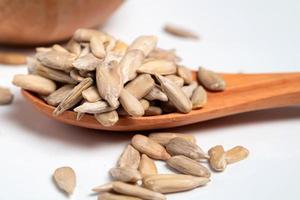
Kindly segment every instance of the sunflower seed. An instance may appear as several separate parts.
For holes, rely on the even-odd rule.
[[[114,182],[110,182],[102,185],[97,186],[93,188],[92,187],[92,191],[99,193],[108,192],[114,191],[113,190],[113,184],[117,181],[112,181]]]
[[[97,66],[101,65],[102,61],[94,56],[93,54],[89,53],[87,55],[81,56],[78,58],[72,63],[74,67],[75,68],[79,70],[92,71],[94,71],[95,70]]]
[[[90,40],[90,47],[91,51],[95,57],[96,57],[100,59],[105,57],[106,53],[104,47],[103,42],[100,36],[92,36]]]
[[[93,36],[97,36],[104,37],[106,36],[102,33],[94,29],[89,29],[81,28],[76,30],[73,36],[73,39],[78,42],[89,42]]]
[[[43,66],[40,62],[33,58],[28,57],[27,62],[29,70],[30,68],[31,73],[39,75],[52,80],[59,82],[73,84],[77,83],[77,81],[73,80],[69,75],[62,71],[50,68]]]
[[[130,82],[125,86],[125,89],[138,99],[140,99],[147,95],[153,88],[155,84],[153,79],[152,79],[151,75],[147,74],[142,74]]]
[[[176,75],[169,75],[165,76],[166,78],[172,81],[177,85],[180,87],[182,87],[184,85],[184,81],[183,78],[180,77]]]
[[[22,54],[18,53],[8,53],[0,52],[0,63],[3,64],[17,65],[26,64],[26,56]]]
[[[94,114],[95,117],[98,122],[104,126],[108,127],[112,126],[116,123],[118,122],[119,118],[118,113],[114,110],[112,111],[111,111],[103,113],[98,113]]]
[[[55,91],[56,89],[56,85],[53,81],[43,77],[36,75],[24,75],[18,74],[14,76],[12,83],[17,86],[30,91],[35,92],[42,95],[48,95]]]
[[[109,171],[112,177],[116,180],[124,182],[129,182],[136,183],[137,181],[142,179],[141,175],[137,169],[135,169],[128,167],[116,167],[118,168],[113,168]]]
[[[157,168],[154,161],[145,154],[142,154],[142,155],[139,167],[138,168],[143,178],[144,177],[151,175],[155,175],[159,172],[157,172]]]
[[[93,81],[91,78],[86,78],[82,81],[72,89],[64,99],[56,108],[53,112],[53,115],[57,116],[61,114],[65,111],[71,108],[82,100],[82,91],[86,89],[92,85]],[[78,112],[80,112],[79,110]]]
[[[136,197],[147,200],[166,200],[166,198],[163,194],[155,192],[152,191],[138,186],[132,185],[126,183],[118,182],[114,182],[113,185],[113,190],[118,193],[122,194]]]
[[[62,102],[62,101],[65,97],[74,87],[74,85],[65,85],[61,87],[55,91],[45,98],[44,99],[49,105],[56,106],[61,102]]]
[[[122,73],[123,81],[124,84],[129,81],[135,78],[137,75],[136,71],[142,64],[144,57],[144,55],[142,51],[134,49],[127,52],[122,59],[119,64]]]
[[[8,88],[0,87],[0,105],[9,104],[12,102],[14,96],[13,95],[9,89]]]
[[[78,56],[80,55],[81,51],[81,47],[79,43],[77,42],[72,38],[67,44],[66,47],[70,52]]]
[[[195,109],[203,107],[207,102],[207,94],[205,90],[202,86],[198,86],[194,91],[191,97],[191,100],[193,105],[193,109]]]
[[[69,51],[60,45],[58,44],[54,44],[52,47],[53,50],[56,51],[67,53],[71,53]]]
[[[141,135],[136,135],[132,138],[131,143],[136,149],[142,153],[143,153],[154,159],[162,160],[166,160],[170,158],[170,156],[166,151],[164,147],[158,143],[152,140],[145,136]]]
[[[148,56],[148,58],[159,59],[170,61],[175,63],[181,61],[181,58],[177,56],[175,51],[174,49],[166,50],[159,48],[154,49],[151,53],[150,51],[150,54]]]
[[[209,90],[214,91],[221,91],[225,90],[226,84],[222,77],[217,74],[214,72],[206,69],[202,67],[199,67],[198,74],[198,79],[201,84],[203,84],[203,86]]]
[[[197,39],[195,40],[199,39],[198,35],[189,30],[184,29],[181,27],[176,26],[172,25],[165,25],[164,30],[166,32],[172,35],[179,37],[195,39]]]
[[[76,175],[74,171],[71,167],[61,167],[57,169],[56,169],[53,176],[54,180],[58,187],[69,195],[72,194],[75,188],[76,184]]]
[[[172,62],[164,60],[152,60],[143,64],[138,68],[137,72],[142,73],[157,74],[164,75],[175,74],[176,72],[176,65]]]
[[[122,90],[123,86],[121,71],[116,61],[113,61],[109,63],[103,63],[96,68],[96,79],[98,91],[102,99],[105,99],[111,107],[117,108],[119,105],[118,99]]]
[[[182,78],[183,78],[185,84],[191,84],[193,81],[192,71],[187,68],[183,66],[178,66],[177,69],[177,74]]]
[[[162,132],[159,132],[155,133],[151,133],[149,136],[149,138],[153,140],[162,145],[166,145],[170,140],[176,137],[179,137],[187,140],[191,142],[196,144],[196,138],[193,136],[188,134],[174,133]]]
[[[82,92],[82,94],[83,98],[89,102],[94,103],[92,102],[96,102],[100,100],[101,100],[101,98],[96,87],[94,86],[92,86],[88,88]]]
[[[141,99],[140,102],[142,105],[145,111],[146,110],[148,109],[150,105],[149,101],[145,100],[146,99]]]
[[[70,72],[70,77],[77,82],[80,82],[84,80],[85,78],[80,75],[78,70],[76,69],[72,69]]]
[[[104,101],[98,101],[96,102],[91,103],[89,102],[85,102],[74,109],[75,112],[87,113],[92,114],[98,114],[108,112],[113,110],[116,109],[108,105],[108,103]]]
[[[210,179],[205,177],[196,177],[188,175],[176,174],[161,174],[157,175],[154,175],[145,177],[143,180],[143,185],[147,188],[156,192],[159,192],[165,194],[165,193],[169,193],[180,192],[190,190],[204,185],[210,181]]]
[[[163,111],[162,110],[160,107],[154,106],[150,106],[149,108],[145,110],[145,116],[150,116],[161,115]]]
[[[155,88],[154,86],[150,92],[147,92],[149,93],[145,96],[145,100],[146,99],[150,101],[155,100],[165,101],[168,101],[168,99],[167,95],[163,92],[162,91],[159,87],[155,86]]]
[[[225,152],[225,157],[227,164],[231,164],[239,161],[244,159],[248,157],[249,153],[249,150],[241,146],[237,146]]]
[[[129,46],[128,50],[131,50],[136,49],[141,50],[144,54],[145,56],[149,56],[148,55],[151,51],[155,49],[157,43],[157,39],[158,40],[156,36],[141,36],[137,38],[133,41],[133,43]]]
[[[111,193],[106,192],[106,193],[101,194],[98,196],[98,200],[143,200],[140,198],[138,198],[130,196],[122,195]]]
[[[185,139],[180,137],[176,137],[172,139],[166,144],[166,148],[168,152],[169,153],[173,156],[178,155],[183,155],[192,159],[196,160],[207,159],[208,157],[206,153],[197,145],[196,144]]]
[[[137,169],[139,167],[140,161],[140,153],[133,147],[129,144],[124,150],[118,161],[117,167],[130,167],[134,169]]]
[[[193,81],[190,85],[186,86],[184,86],[181,88],[182,90],[189,99],[190,99],[195,89],[197,88],[198,84],[196,81]]]
[[[168,79],[164,77],[159,75],[155,75],[160,84],[163,91],[167,96],[170,102],[181,112],[186,113],[190,112],[192,108],[192,104],[191,102],[184,93],[181,88],[180,88],[174,83]]]
[[[72,63],[73,63],[76,58],[76,55],[70,53],[55,51],[49,51],[47,52],[39,52],[36,54],[36,58],[44,65],[51,68],[66,71],[70,71],[73,67]]]
[[[142,105],[139,101],[138,99],[125,89],[122,89],[119,100],[122,106],[128,114],[134,117],[139,117],[144,115],[144,109]]]
[[[103,37],[104,41],[105,50],[107,51],[111,51],[116,46],[117,42],[117,41],[113,36],[109,35],[106,34],[105,36],[107,37]]]
[[[222,146],[221,145],[217,145],[217,146],[211,148],[208,152],[208,153],[210,157],[209,161],[210,165],[214,170],[219,171],[224,171],[226,167],[227,163],[226,162],[226,158],[224,150]]]
[[[210,177],[210,173],[209,170],[198,162],[185,156],[179,155],[178,156],[174,156],[167,160],[167,164],[171,167],[184,174],[192,175],[194,176],[205,177],[209,178]]]

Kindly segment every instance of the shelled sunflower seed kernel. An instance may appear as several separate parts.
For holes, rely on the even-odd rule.
[[[127,199],[166,200],[165,194],[185,191],[204,186],[210,182],[211,172],[205,165],[209,163],[213,170],[218,171],[223,171],[227,164],[231,164],[244,159],[249,155],[249,151],[240,145],[226,151],[219,145],[211,148],[208,153],[204,151],[197,145],[196,140],[192,135],[176,133],[160,132],[158,133],[151,133],[149,137],[141,135],[134,135],[131,141],[124,150],[119,159],[116,166],[109,171],[113,180],[106,184],[95,187],[91,190],[99,194],[98,200],[104,199],[114,199],[118,200]],[[175,173],[163,174],[159,173],[154,160],[162,160],[166,162],[167,166],[175,170]],[[171,158],[169,154],[173,155]]]
[[[29,75],[15,75],[13,82],[17,86],[38,94],[50,105],[56,107],[53,114],[58,116],[67,110],[76,111],[79,121],[84,114],[93,114],[96,120],[104,126],[112,126],[118,122],[119,116],[128,116],[137,117],[158,115],[175,112],[188,113],[193,109],[199,109],[206,106],[207,98],[206,89],[213,91],[223,91],[226,84],[222,77],[211,71],[200,67],[198,72],[197,81],[194,77],[192,71],[180,63],[181,59],[176,55],[175,50],[165,50],[157,47],[158,37],[150,35],[144,35],[137,38],[129,45],[109,35],[93,29],[78,29],[65,47],[56,44],[51,47],[37,47],[35,56],[27,59]],[[147,99],[147,105],[143,104]]]

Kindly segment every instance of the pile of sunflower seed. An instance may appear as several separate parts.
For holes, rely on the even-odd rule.
[[[152,200],[166,200],[165,194],[185,191],[194,189],[205,185],[210,182],[211,172],[206,166],[208,164],[213,171],[221,172],[225,170],[229,164],[235,163],[248,157],[249,151],[245,148],[241,146],[236,146],[226,151],[220,144],[209,149],[208,153],[197,145],[196,138],[191,135],[186,134],[161,132],[159,133],[151,133],[149,137],[142,135],[134,135],[130,144],[128,144],[119,158],[116,167],[111,168],[109,171],[113,181],[103,185],[97,186],[92,189],[94,192],[99,193],[98,200],[137,200],[141,199]],[[76,178],[75,171],[70,167],[61,167],[56,169],[53,176],[57,186],[68,194],[72,194],[76,185]],[[156,166],[155,160],[160,160],[165,161],[167,166],[175,171],[174,173],[164,174],[160,174]]]
[[[206,89],[212,91],[221,91],[225,89],[225,82],[219,75],[202,67],[198,70],[198,81],[194,80],[191,70],[180,64],[180,58],[176,55],[174,50],[166,50],[157,48],[157,36],[141,36],[137,38],[129,45],[107,34],[91,29],[78,29],[65,47],[56,44],[51,47],[39,47],[34,57],[29,57],[27,61],[29,74],[25,75],[15,75],[13,81],[15,85],[38,94],[50,105],[56,107],[53,114],[58,116],[67,110],[72,110],[76,112],[78,121],[85,114],[93,114],[97,120],[104,126],[112,126],[119,120],[119,116],[131,116],[136,117],[158,115],[174,112],[188,113],[193,109],[203,108],[207,101]]]

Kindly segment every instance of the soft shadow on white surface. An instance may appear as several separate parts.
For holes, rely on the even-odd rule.
[[[87,148],[93,148],[93,146],[97,147],[100,145],[111,144],[129,141],[132,136],[132,134],[137,133],[147,134],[153,131],[121,132],[114,132],[98,130],[88,129],[65,124],[62,123],[49,118],[37,110],[29,103],[22,99],[17,99],[14,103],[14,108],[7,115],[10,120],[14,121],[24,129],[27,130],[25,134],[33,134],[37,137],[49,140],[56,140],[71,145]],[[285,120],[298,119],[300,118],[300,109],[299,105],[294,107],[280,108],[268,110],[258,111],[240,114],[235,115],[212,120],[198,123],[181,127],[159,130],[154,130],[154,131],[185,132],[199,132],[213,129],[217,129],[252,124],[257,124],[277,121],[280,122]]]

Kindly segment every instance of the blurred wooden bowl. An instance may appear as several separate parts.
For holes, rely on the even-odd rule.
[[[23,0],[0,0],[0,9],[1,7],[0,16],[0,43],[4,44],[23,45],[38,45],[60,41],[64,40],[70,37],[77,28],[84,27],[95,27],[103,24],[122,3],[125,0],[41,0],[37,1]]]

